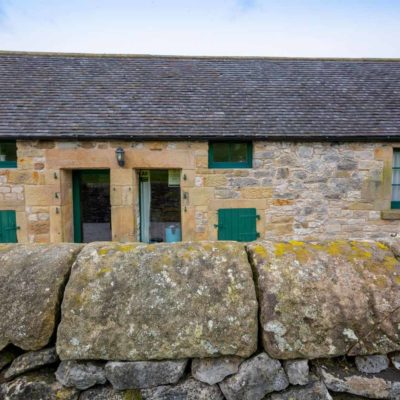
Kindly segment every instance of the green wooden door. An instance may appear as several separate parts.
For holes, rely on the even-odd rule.
[[[2,210],[4,211],[0,211],[0,243],[17,243],[17,235],[16,230],[17,232],[16,217],[16,212],[8,210],[6,211]]]
[[[218,240],[231,240],[245,242],[256,240],[259,236],[256,229],[256,222],[259,217],[256,212],[256,208],[239,208],[235,209],[218,209]]]

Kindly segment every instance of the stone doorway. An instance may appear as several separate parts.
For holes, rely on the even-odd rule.
[[[158,170],[139,170],[139,177],[140,217],[140,240],[147,243],[168,242],[176,242],[181,240],[181,203],[180,170],[173,170],[162,169]]]
[[[81,243],[87,243],[97,241],[111,241],[111,216],[110,193],[110,170],[75,170],[73,173],[73,206],[74,228],[74,242]]]

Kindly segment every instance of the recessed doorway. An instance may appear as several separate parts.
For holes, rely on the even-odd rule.
[[[163,242],[176,242],[181,240],[181,204],[180,181],[180,170],[141,170],[139,173],[140,197],[140,237],[142,242],[152,243]]]
[[[110,193],[110,174],[109,170],[75,170],[73,173],[73,204],[74,226],[74,241],[77,243],[88,243],[96,241],[111,241],[111,216]]]

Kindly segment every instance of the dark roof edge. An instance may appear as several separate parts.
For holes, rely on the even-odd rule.
[[[67,140],[80,140],[84,141],[93,140],[114,140],[157,141],[249,141],[272,141],[315,142],[400,142],[400,133],[395,135],[354,136],[338,135],[273,135],[267,136],[249,135],[245,136],[231,135],[216,136],[214,135],[203,135],[199,136],[187,135],[178,135],[180,136],[168,135],[163,136],[157,135],[129,135],[125,134],[117,135],[73,135],[69,134],[51,135],[0,135],[0,140]]]
[[[8,56],[12,55],[17,56],[38,56],[61,57],[78,57],[109,58],[115,57],[128,58],[149,58],[182,59],[194,59],[237,60],[259,60],[282,61],[321,61],[366,62],[400,62],[400,58],[356,58],[334,57],[303,57],[267,56],[236,56],[222,55],[218,56],[200,55],[165,55],[143,54],[100,53],[79,53],[45,52],[37,51],[39,52],[22,51],[0,50],[0,56]]]

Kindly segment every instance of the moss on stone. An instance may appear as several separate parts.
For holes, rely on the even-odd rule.
[[[123,397],[124,400],[142,400],[142,398],[141,394],[139,390],[128,390],[124,392]]]
[[[110,251],[110,249],[108,248],[102,248],[98,250],[98,254],[102,256],[108,255],[108,254]]]
[[[134,250],[137,246],[134,244],[119,244],[116,248],[117,251],[125,252],[129,252]]]
[[[376,242],[377,247],[383,250],[389,250],[389,247],[384,244],[380,242]]]
[[[397,259],[393,256],[385,256],[383,263],[384,267],[390,270],[394,270],[394,269],[399,263]]]
[[[106,274],[111,272],[112,270],[112,268],[108,267],[102,267],[101,269],[97,271],[96,275],[99,277],[100,277]]]

